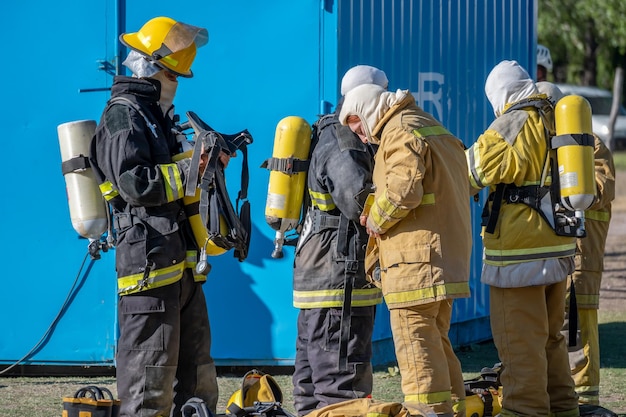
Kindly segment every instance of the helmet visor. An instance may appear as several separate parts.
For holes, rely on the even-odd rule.
[[[181,22],[176,22],[166,35],[160,48],[152,53],[152,58],[156,59],[160,59],[166,56],[183,50],[195,43],[196,48],[203,46],[208,42],[208,32],[206,29],[186,24]]]

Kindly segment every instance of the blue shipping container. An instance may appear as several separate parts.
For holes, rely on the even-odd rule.
[[[249,192],[253,221],[252,240],[249,258],[241,264],[230,253],[211,259],[213,268],[204,287],[212,325],[214,356],[218,365],[290,365],[294,364],[297,310],[291,306],[293,250],[287,247],[284,259],[272,259],[274,231],[265,223],[264,210],[269,173],[259,165],[271,155],[276,124],[285,116],[298,115],[313,123],[319,114],[332,111],[338,99],[341,76],[354,64],[370,64],[384,69],[390,80],[390,89],[410,89],[420,106],[434,115],[469,146],[494,118],[484,93],[484,82],[490,69],[502,59],[516,59],[534,74],[537,5],[535,0],[296,0],[207,2],[199,0],[181,0],[174,4],[160,0],[127,2],[123,0],[35,2],[11,2],[4,7],[5,22],[0,30],[3,39],[14,42],[1,69],[6,101],[0,118],[5,129],[5,168],[10,174],[0,211],[5,223],[0,251],[4,270],[0,300],[0,360],[1,364],[113,366],[116,337],[116,286],[113,249],[94,262],[86,256],[87,241],[79,238],[71,226],[56,130],[59,123],[87,119],[98,120],[108,97],[113,75],[125,55],[116,37],[121,32],[138,30],[147,19],[162,15],[209,29],[210,41],[199,51],[193,66],[195,78],[180,81],[176,103],[179,114],[192,110],[218,131],[229,133],[247,128],[255,138],[248,155],[251,177]],[[474,246],[471,273],[472,298],[456,301],[450,338],[456,346],[490,339],[487,289],[479,283],[482,247],[478,231],[482,203],[472,204],[474,223]],[[380,307],[375,330],[375,363],[380,364],[395,361],[385,305]],[[226,173],[231,197],[238,192],[241,157],[231,161]]]

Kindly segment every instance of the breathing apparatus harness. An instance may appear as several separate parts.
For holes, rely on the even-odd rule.
[[[548,113],[553,112],[553,108],[549,101],[545,99],[530,98],[521,101],[508,108],[503,114],[531,107],[535,108],[542,120],[548,144],[540,184],[536,185],[519,186],[501,183],[497,185],[495,190],[489,195],[488,200],[492,202],[491,211],[486,203],[483,209],[481,226],[484,226],[487,233],[494,234],[502,202],[513,204],[524,204],[536,210],[559,236],[580,237],[579,232],[579,219],[575,217],[574,212],[565,208],[560,202],[560,190],[558,170],[554,150],[562,145],[559,141],[558,137],[554,137],[555,131],[547,126],[551,126],[546,117]],[[549,185],[545,184],[549,172],[551,180]]]
[[[218,133],[203,121],[194,112],[188,111],[187,115],[189,124],[194,131],[195,143],[185,195],[194,195],[198,186],[200,190],[200,197],[199,212],[202,222],[206,225],[210,240],[217,246],[227,250],[234,249],[234,255],[240,262],[246,259],[249,249],[251,229],[250,204],[247,198],[247,190],[249,182],[248,159],[247,146],[254,141],[247,129],[232,135]],[[219,155],[222,150],[230,155],[238,150],[242,152],[241,186],[236,201],[236,209],[232,206],[225,183],[224,169],[219,162]],[[198,185],[199,168],[202,148],[208,151],[208,162]],[[220,232],[220,219],[222,215],[229,229],[227,235],[223,236]],[[203,252],[199,262],[206,262],[206,254],[202,247]]]
[[[240,261],[245,260],[249,249],[251,228],[250,209],[250,204],[247,198],[247,191],[249,180],[247,145],[252,143],[253,139],[247,129],[232,135],[218,133],[203,121],[192,111],[187,112],[188,122],[174,125],[174,133],[184,136],[184,130],[193,129],[195,142],[188,177],[185,195],[195,195],[196,188],[200,188],[200,196],[199,213],[208,233],[209,240],[217,246],[226,250],[234,249],[234,256]],[[233,207],[226,188],[224,168],[219,161],[220,150],[230,154],[238,150],[242,152],[241,188],[236,201],[236,209]],[[141,115],[152,134],[156,139],[157,135],[155,125],[137,104],[123,97],[114,97],[108,104],[120,103],[131,107]],[[196,268],[198,272],[208,272],[209,267],[207,260],[206,248],[200,247],[200,257]],[[202,147],[208,155],[208,162],[198,185],[199,169]],[[228,227],[228,231],[226,235],[221,234],[219,217],[223,217]]]

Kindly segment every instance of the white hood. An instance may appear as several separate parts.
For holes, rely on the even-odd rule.
[[[486,81],[485,88],[486,95],[490,102],[494,110],[496,117],[499,117],[502,113],[506,104],[510,103],[514,103],[539,93],[533,81],[525,69],[520,66],[516,61],[510,61],[504,60],[494,67],[488,76]]]
[[[372,132],[378,123],[392,106],[401,101],[409,94],[408,90],[398,90],[395,92],[389,92],[384,88],[378,85],[372,84],[363,84],[347,92],[340,113],[339,118],[340,124],[347,125],[347,119],[350,115],[354,115],[358,116],[362,123],[368,141],[372,142]]]

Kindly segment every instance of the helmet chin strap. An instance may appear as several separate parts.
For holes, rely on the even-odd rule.
[[[162,70],[150,78],[157,79],[161,84],[161,90],[159,102],[161,108],[164,116],[172,106],[178,85],[178,82],[176,78],[168,77],[166,73],[167,70]]]

